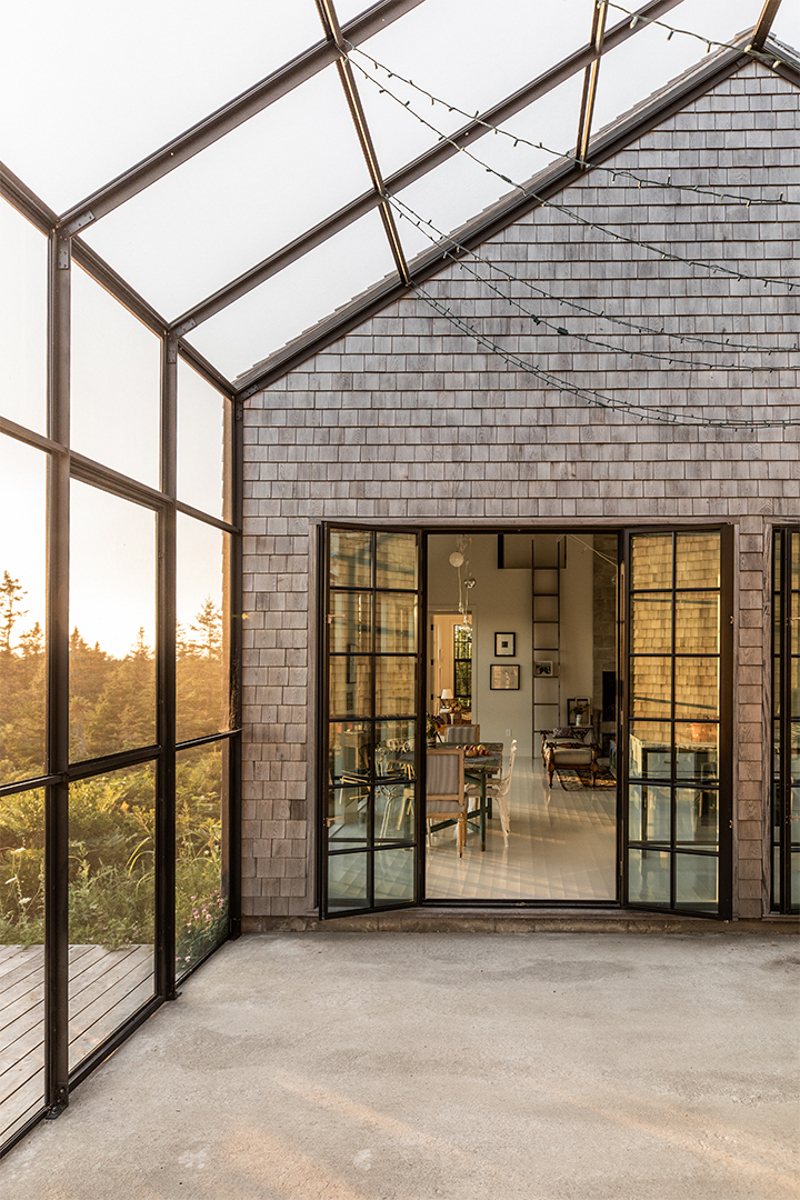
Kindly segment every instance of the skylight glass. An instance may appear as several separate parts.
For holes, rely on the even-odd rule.
[[[6,4],[3,16],[3,68],[0,74],[0,110],[14,117],[4,122],[0,158],[53,208],[63,211],[284,64],[323,36],[313,0],[229,0],[224,6],[213,0],[140,0],[134,5],[89,0],[67,21],[63,6],[52,0],[34,4]]]
[[[230,379],[244,372],[347,302],[395,268],[379,215],[369,213],[191,332],[186,339]]]
[[[45,432],[46,407],[47,297],[48,275],[48,243],[46,237],[0,197],[0,300],[0,415],[41,433]]]
[[[173,319],[370,187],[369,178],[336,70],[331,66],[86,230],[86,240],[166,317]]]

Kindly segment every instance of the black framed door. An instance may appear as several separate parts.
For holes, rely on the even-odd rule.
[[[800,908],[800,528],[789,528],[775,531],[774,550],[773,638],[773,712],[772,849],[772,908],[783,913],[797,912]]]
[[[621,865],[623,905],[725,918],[731,916],[732,775],[732,558],[730,529],[626,532],[623,568],[623,702],[621,710]]]
[[[322,623],[324,672],[321,721],[320,792],[324,799],[321,809],[321,916],[328,917],[413,905],[419,898],[419,828],[417,794],[420,771],[420,747],[424,746],[422,638],[422,599],[423,573],[420,533],[413,531],[326,526],[322,527],[324,574]]]

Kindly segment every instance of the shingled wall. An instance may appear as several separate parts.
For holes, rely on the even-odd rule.
[[[314,735],[312,618],[316,583],[315,523],[337,519],[475,527],[490,523],[602,527],[730,522],[735,529],[735,912],[757,918],[767,909],[770,551],[773,526],[800,519],[798,427],[752,430],[661,423],[598,407],[552,388],[483,348],[411,293],[248,401],[245,414],[244,901],[245,926],[309,909],[315,897],[310,842],[315,800],[308,765]],[[552,293],[651,327],[757,342],[762,352],[747,354],[638,334],[532,295],[519,283],[511,293],[526,307],[574,331],[615,344],[709,363],[714,371],[607,351],[537,326],[461,268],[450,265],[425,286],[431,294],[482,334],[565,379],[615,398],[718,420],[797,417],[797,357],[776,352],[796,340],[799,290],[733,279],[605,237],[554,208],[539,208],[495,237],[480,251],[491,263]],[[784,196],[793,203],[746,208],[672,189],[648,190],[595,169],[557,198],[591,223],[605,223],[691,259],[713,260],[748,274],[797,277],[798,93],[788,82],[755,63],[662,123],[606,165],[721,190]],[[756,368],[752,373],[725,369],[731,361]]]

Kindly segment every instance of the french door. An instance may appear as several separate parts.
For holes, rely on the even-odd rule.
[[[731,540],[727,530],[627,533],[623,569],[623,702],[621,716],[622,898],[625,905],[728,918],[731,911],[731,691]]]
[[[800,528],[776,530],[774,547],[773,646],[773,781],[772,804],[772,908],[782,912],[797,912],[800,907]]]
[[[413,904],[418,901],[418,788],[420,747],[424,746],[421,651],[422,590],[421,533],[395,530],[329,527],[323,528],[325,575],[323,611],[324,678],[321,763],[322,824],[320,876],[322,916],[334,916]]]

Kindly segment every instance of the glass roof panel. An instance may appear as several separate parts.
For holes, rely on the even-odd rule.
[[[0,110],[15,116],[4,123],[0,158],[52,207],[63,211],[269,74],[323,36],[313,0],[229,0],[222,6],[215,0],[137,0],[136,5],[109,4],[107,0],[83,0],[79,19],[65,21],[63,4],[55,0],[5,5],[3,17],[3,69],[0,73]]]
[[[73,262],[72,276],[70,441],[74,450],[156,488],[159,484],[161,340]]]
[[[800,51],[800,5],[789,0],[784,0],[773,23],[772,32],[777,38],[794,49]]]
[[[350,198],[370,188],[369,177],[336,70],[331,66],[86,230],[86,240],[166,317],[173,319],[339,208]]]
[[[434,133],[419,121],[418,115],[448,134],[466,124],[467,118],[431,101],[374,66],[369,55],[450,105],[456,105],[472,116],[505,98],[589,41],[592,5],[585,0],[564,0],[533,17],[530,0],[493,0],[489,14],[485,0],[429,0],[363,44],[363,53],[352,51],[351,60],[379,81],[379,86],[366,80],[357,68],[356,75],[382,171],[386,176],[437,141]],[[389,90],[399,96],[401,104],[390,98]],[[409,111],[402,111],[406,101],[410,101]],[[379,87],[388,89],[382,96]]]
[[[532,176],[557,159],[552,152],[574,154],[583,76],[574,76],[503,124],[503,129],[512,135],[488,133],[473,143],[469,150],[479,162],[459,153],[423,178],[400,192],[397,198],[401,214],[399,225],[405,251],[412,256],[428,246],[438,235],[428,224],[422,233],[412,225],[415,216],[431,223],[442,233],[449,233],[501,198],[515,193],[514,187],[499,176],[504,175],[515,183],[525,184]],[[537,149],[540,141],[546,149]],[[538,145],[534,150],[528,142]]]
[[[0,289],[0,415],[41,433],[45,433],[47,390],[46,370],[47,332],[48,239],[0,196],[0,277],[3,285]]]
[[[737,34],[753,27],[761,10],[760,0],[685,0],[664,16],[662,21],[675,29],[691,31],[698,37],[676,32],[668,41],[669,30],[655,24],[640,31],[621,45],[604,56],[601,66],[592,129],[597,132],[700,61],[707,52],[707,39],[712,39],[712,51],[717,49],[713,42],[730,42]],[[609,19],[618,15],[611,9]]]
[[[374,212],[366,215],[191,332],[187,339],[229,379],[243,373],[393,270],[394,264],[379,215]]]

